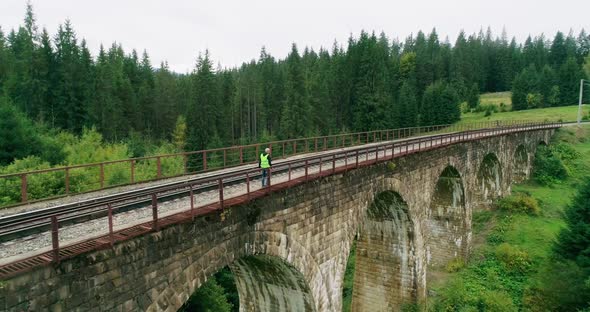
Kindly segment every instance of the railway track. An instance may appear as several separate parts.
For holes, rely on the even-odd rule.
[[[138,208],[143,208],[152,203],[152,194],[158,194],[157,201],[161,203],[190,195],[191,190],[195,197],[202,193],[214,190],[219,188],[218,179],[229,174],[238,176],[223,180],[224,187],[246,182],[246,178],[239,176],[256,168],[253,166],[248,168],[213,174],[204,178],[200,177],[142,188],[137,190],[129,191],[61,205],[0,217],[0,243],[14,239],[50,230],[51,226],[50,218],[54,216],[59,217],[59,225],[65,225],[82,222],[91,219],[105,217],[108,213],[108,203],[116,203],[110,206],[114,215]],[[290,170],[294,171],[302,169],[306,165],[317,166],[321,160],[314,156],[308,156],[297,160],[276,162],[273,169],[273,175],[285,174]],[[348,150],[342,151],[342,154],[335,157],[335,161],[340,161],[353,151],[367,149],[365,148],[356,148],[352,151]],[[258,172],[250,175],[250,179],[257,179],[262,175]],[[198,187],[190,187],[198,182]],[[203,180],[210,181],[203,184]],[[384,144],[383,141],[376,145]]]
[[[148,207],[155,200],[160,203],[188,196],[192,193],[195,196],[220,189],[220,182],[223,188],[242,183],[248,183],[248,180],[258,179],[260,175],[258,169],[253,166],[214,174],[204,177],[199,177],[181,181],[171,182],[143,188],[71,203],[0,217],[0,243],[26,236],[48,231],[52,229],[52,218],[58,218],[61,226],[78,223],[97,218],[106,217],[109,213],[116,214],[139,208]],[[489,128],[423,136],[392,141],[379,142],[361,146],[345,148],[339,150],[322,152],[293,160],[277,161],[273,167],[273,176],[284,174],[314,166],[320,166],[324,162],[340,162],[356,157],[360,153],[368,158],[381,152],[386,155],[388,146],[396,145],[405,147],[411,146],[410,151],[414,152],[417,144],[419,150],[421,142],[435,142],[440,139],[441,144],[435,147],[439,148],[446,139],[452,144],[452,137],[469,136],[476,137],[499,131],[516,131],[527,130],[526,125],[495,128]],[[323,154],[327,157],[322,160]]]

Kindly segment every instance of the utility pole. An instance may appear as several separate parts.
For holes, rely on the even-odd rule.
[[[582,117],[582,105],[583,91],[583,87],[584,79],[581,79],[580,84],[579,103],[578,111],[578,115],[577,122],[578,126],[580,126]]]

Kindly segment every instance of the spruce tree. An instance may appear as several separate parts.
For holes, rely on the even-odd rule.
[[[579,189],[571,204],[567,208],[565,212],[565,217],[566,227],[559,233],[555,248],[557,254],[566,259],[573,260],[581,267],[585,269],[590,270],[590,180],[587,180]],[[588,275],[590,278],[590,271],[588,271]]]
[[[188,108],[187,123],[189,129],[187,147],[188,150],[199,150],[206,149],[209,141],[215,133],[216,107],[215,77],[213,72],[212,63],[209,57],[209,51],[204,51],[206,52],[198,57],[196,68],[193,74],[193,82],[192,89],[193,98]]]
[[[469,90],[468,96],[467,100],[469,107],[473,109],[479,106],[480,100],[480,94],[478,84],[474,83]]]
[[[293,43],[291,51],[286,60],[286,69],[287,73],[286,77],[285,100],[281,117],[281,137],[288,138],[301,137],[308,133],[309,127],[310,112],[309,105],[306,100],[303,74],[301,60],[296,45]]]
[[[560,105],[573,105],[578,103],[579,97],[579,88],[580,80],[584,78],[584,74],[582,70],[573,57],[571,57],[560,67],[559,74],[559,83]]]
[[[418,103],[416,97],[416,93],[414,88],[412,84],[408,82],[404,82],[400,90],[399,94],[398,103],[400,108],[399,117],[399,126],[403,128],[409,127],[413,127],[417,125],[417,121]]]

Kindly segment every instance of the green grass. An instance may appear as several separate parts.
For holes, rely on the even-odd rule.
[[[466,113],[462,114],[460,124],[465,124],[488,121],[515,121],[519,120],[534,121],[557,121],[561,120],[566,121],[576,121],[577,119],[578,105],[570,106],[532,109],[519,111],[499,112],[486,117],[484,112],[480,112]],[[583,116],[590,114],[590,105],[586,104],[583,107]]]
[[[502,211],[474,212],[473,217],[474,242],[484,241],[484,244],[476,244],[466,267],[458,272],[447,275],[445,281],[429,281],[429,288],[438,295],[428,299],[429,310],[463,311],[480,310],[508,311],[525,310],[542,311],[544,307],[533,297],[527,297],[527,290],[543,281],[543,269],[551,263],[551,252],[554,240],[565,224],[562,218],[562,213],[575,193],[575,189],[585,177],[590,176],[590,139],[587,139],[590,133],[590,125],[585,125],[582,129],[572,128],[561,129],[554,137],[552,143],[564,142],[570,144],[581,156],[570,164],[571,175],[566,180],[551,186],[542,186],[532,181],[513,186],[512,191],[528,193],[539,201],[541,208],[541,214],[537,216],[522,214],[512,214]],[[498,251],[508,249],[512,252],[508,257],[515,257],[515,261],[521,261],[519,269],[510,266],[506,259],[498,258]]]
[[[351,311],[352,299],[353,286],[354,278],[355,267],[356,261],[355,262],[356,248],[356,239],[355,239],[351,248],[346,267],[345,271],[345,275],[343,283],[343,290],[342,294],[343,296],[342,311],[345,312]]]
[[[485,93],[480,95],[480,104],[485,105],[494,105],[498,106],[502,103],[510,107],[512,103],[511,100],[511,94],[510,90],[505,92]]]

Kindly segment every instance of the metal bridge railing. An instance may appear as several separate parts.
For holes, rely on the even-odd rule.
[[[457,125],[440,125],[383,130],[294,139],[222,148],[111,161],[96,163],[75,165],[0,175],[0,185],[3,189],[5,199],[3,204],[0,200],[0,206],[11,206],[110,188],[176,177],[220,170],[258,162],[259,153],[266,147],[271,147],[274,160],[283,159],[302,154],[330,150],[379,142],[415,137],[435,133],[444,133],[498,127],[505,127],[523,124],[526,121],[511,121],[509,122],[485,122]]]
[[[146,188],[41,210],[0,218],[0,238],[15,235],[20,231],[25,231],[35,227],[42,227],[44,231],[51,230],[52,236],[51,250],[23,260],[0,266],[0,279],[8,277],[36,266],[53,262],[57,263],[62,260],[87,251],[110,247],[118,242],[153,231],[157,231],[168,225],[192,220],[196,217],[214,212],[222,212],[228,207],[244,203],[276,191],[288,188],[312,180],[408,155],[438,148],[453,144],[513,133],[543,129],[552,129],[561,127],[563,123],[545,123],[523,122],[478,129],[470,129],[462,128],[458,131],[431,135],[397,141],[391,141],[315,155],[277,163],[271,170],[267,187],[260,187],[260,168],[248,168],[237,171],[160,186]],[[108,227],[97,237],[63,247],[59,244],[60,226],[77,219],[93,217],[108,218]],[[125,228],[116,231],[112,215],[139,205],[151,208],[151,220],[136,224],[130,224]],[[182,210],[163,213],[159,205],[170,197],[190,196],[186,206]]]

